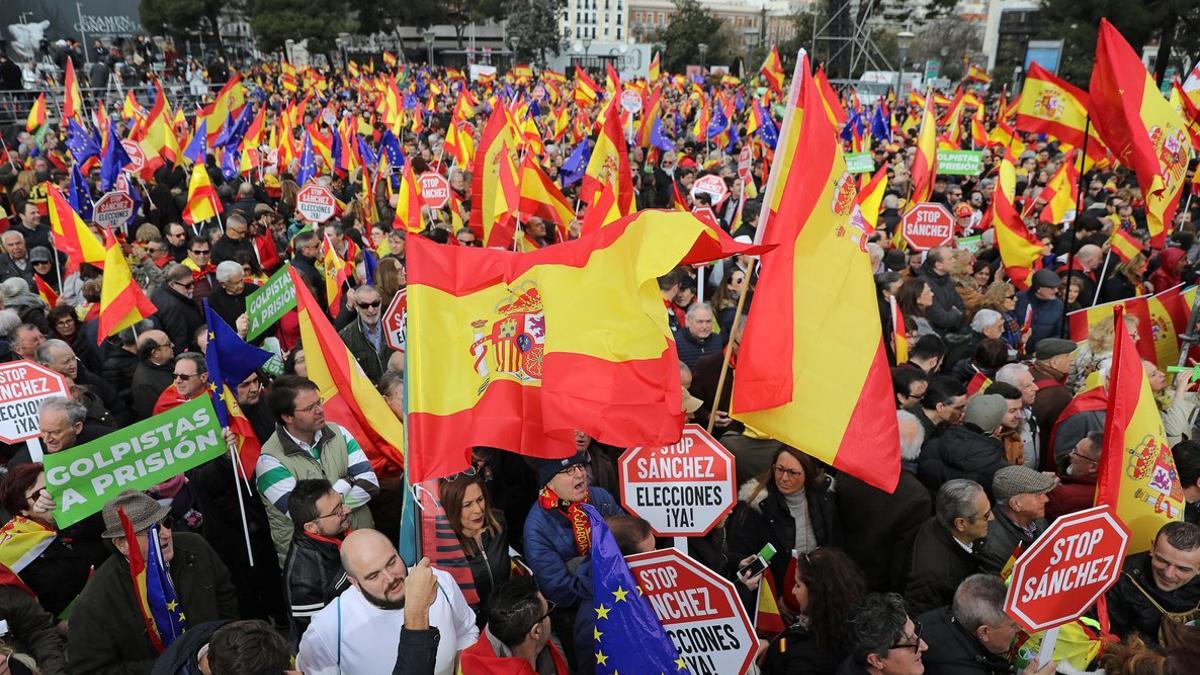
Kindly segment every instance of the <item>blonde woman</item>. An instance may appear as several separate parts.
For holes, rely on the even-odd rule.
[[[1115,339],[1114,318],[1109,316],[1090,327],[1087,339],[1076,352],[1076,356],[1066,383],[1068,388],[1077,393],[1081,390],[1088,376],[1099,368],[1102,363],[1111,357]],[[1124,320],[1126,328],[1135,343],[1139,340],[1139,319],[1126,313]]]
[[[988,286],[982,295],[979,309],[990,309],[999,312],[1004,320],[1004,329],[1001,337],[1009,347],[1020,355],[1024,355],[1025,344],[1032,330],[1023,330],[1023,317],[1016,317],[1016,289],[1009,281],[996,281]]]

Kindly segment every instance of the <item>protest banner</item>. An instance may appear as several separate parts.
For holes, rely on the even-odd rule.
[[[867,173],[873,173],[875,169],[874,161],[870,153],[866,152],[861,152],[857,153],[848,153],[844,155],[846,163],[847,171],[854,174]]]
[[[210,397],[204,394],[169,411],[123,428],[85,445],[46,455],[43,460],[47,487],[57,504],[53,514],[59,527],[66,527],[102,510],[104,504],[124,490],[144,490],[228,452]]]
[[[309,222],[320,224],[332,218],[336,212],[336,201],[331,190],[320,184],[311,183],[306,185],[297,193],[296,198],[295,212],[298,217]]]
[[[983,171],[982,152],[978,151],[960,151],[940,149],[937,152],[937,172],[941,175],[951,175],[978,176]]]
[[[656,536],[704,536],[734,507],[736,491],[735,457],[699,425],[689,424],[684,427],[679,443],[663,447],[634,447],[621,457],[619,482],[621,501],[625,509],[649,522]]]
[[[246,298],[246,312],[249,324],[246,340],[254,340],[266,330],[275,324],[282,316],[296,307],[296,296],[291,279],[287,272],[289,266],[284,266],[269,278],[265,284]]]
[[[732,583],[676,549],[665,549],[630,555],[625,558],[633,577],[686,664],[686,670],[695,675],[730,675],[747,673],[753,662],[758,645],[749,617]]]
[[[915,205],[901,217],[901,234],[910,247],[919,251],[925,251],[944,245],[952,240],[954,233],[954,217],[946,207],[937,202],[923,202]]]
[[[0,365],[0,441],[10,444],[26,441],[32,461],[41,461],[42,449],[39,439],[39,427],[38,414],[43,401],[54,396],[69,396],[65,380],[59,373],[34,362],[21,360]]]

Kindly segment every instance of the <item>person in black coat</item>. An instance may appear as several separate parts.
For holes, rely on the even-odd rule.
[[[1111,632],[1123,639],[1136,633],[1147,643],[1155,644],[1159,643],[1160,627],[1163,616],[1156,604],[1167,612],[1184,612],[1200,606],[1200,527],[1187,522],[1175,521],[1162,526],[1155,537],[1151,551],[1135,554],[1126,559],[1119,579],[1106,595]]]
[[[1148,264],[1143,254],[1136,254],[1129,261],[1120,263],[1116,265],[1113,273],[1101,283],[1099,302],[1104,303],[1127,299],[1144,294],[1148,289],[1143,285]]]
[[[846,473],[839,474],[836,493],[839,514],[844,527],[846,552],[862,569],[868,588],[880,592],[903,589],[916,532],[932,514],[932,500],[929,493],[916,476],[916,461],[920,454],[924,436],[923,427],[913,414],[902,410],[897,413],[900,431],[902,468],[896,489],[890,494]]]
[[[480,621],[486,614],[487,601],[493,590],[509,578],[511,571],[507,530],[503,513],[493,509],[486,487],[484,475],[472,469],[439,481],[439,497],[451,527],[463,548],[480,601],[474,608]]]
[[[1006,460],[1003,446],[998,437],[1007,407],[1006,401],[1002,396],[993,394],[979,394],[969,400],[962,425],[949,427],[944,433],[925,444],[918,463],[918,476],[931,492],[937,491],[948,480],[959,478],[970,479],[985,487],[989,495],[995,473],[1009,464]]]
[[[948,271],[950,248],[940,247],[929,251],[921,270],[920,278],[926,281],[934,296],[934,302],[926,311],[926,316],[934,328],[942,333],[954,332],[962,327],[965,315],[965,306]]]
[[[848,557],[836,548],[822,547],[798,557],[795,578],[780,581],[779,592],[790,594],[800,613],[798,620],[768,646],[762,669],[763,675],[823,675],[834,671],[847,655],[843,637],[843,628],[850,612],[868,592],[860,571]]]
[[[998,576],[983,573],[970,576],[963,580],[955,593],[952,605],[935,609],[920,615],[919,620],[923,628],[922,637],[930,647],[923,657],[926,671],[940,675],[1010,675],[1013,671],[1007,656],[1020,627],[1004,612],[1004,604],[1007,588]]]
[[[990,503],[981,486],[973,481],[955,478],[942,486],[935,499],[935,515],[920,528],[915,538],[905,595],[910,610],[915,613],[921,613],[949,604],[960,582],[980,570],[973,548],[986,536],[988,524],[993,517]]]
[[[769,566],[774,579],[779,581],[785,578],[787,567],[793,551],[800,555],[820,547],[841,545],[842,529],[833,495],[829,489],[829,480],[810,457],[793,448],[785,446],[777,451],[768,469],[758,477],[744,484],[739,491],[739,500],[727,526],[729,552],[726,573],[729,578],[736,578],[737,571],[770,542],[777,552]],[[751,595],[743,593],[747,602]]]
[[[152,317],[157,325],[166,333],[177,353],[189,352],[196,331],[205,323],[204,317],[194,298],[195,281],[191,270],[180,264],[172,264],[167,267],[163,284],[153,291],[150,298],[158,311]]]
[[[218,264],[215,275],[218,283],[207,298],[209,305],[213,311],[225,321],[227,325],[236,330],[238,317],[246,313],[246,299],[260,287],[254,284],[246,282],[244,270],[240,264],[231,260],[227,260]]]

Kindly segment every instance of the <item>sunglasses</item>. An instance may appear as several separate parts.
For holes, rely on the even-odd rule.
[[[189,252],[193,255],[208,255],[210,254],[210,250],[192,250]]]
[[[198,374],[188,374],[174,373],[174,380],[190,381],[192,379],[201,376]]]
[[[375,308],[379,308],[383,302],[380,301],[370,302],[358,303],[358,307],[361,309]]]

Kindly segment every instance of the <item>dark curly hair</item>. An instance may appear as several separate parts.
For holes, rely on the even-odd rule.
[[[797,557],[796,580],[804,584],[807,590],[807,605],[804,612],[809,621],[808,629],[818,646],[833,652],[844,652],[844,626],[851,611],[867,593],[867,587],[864,577],[856,564],[840,549],[829,547],[822,547]]]

